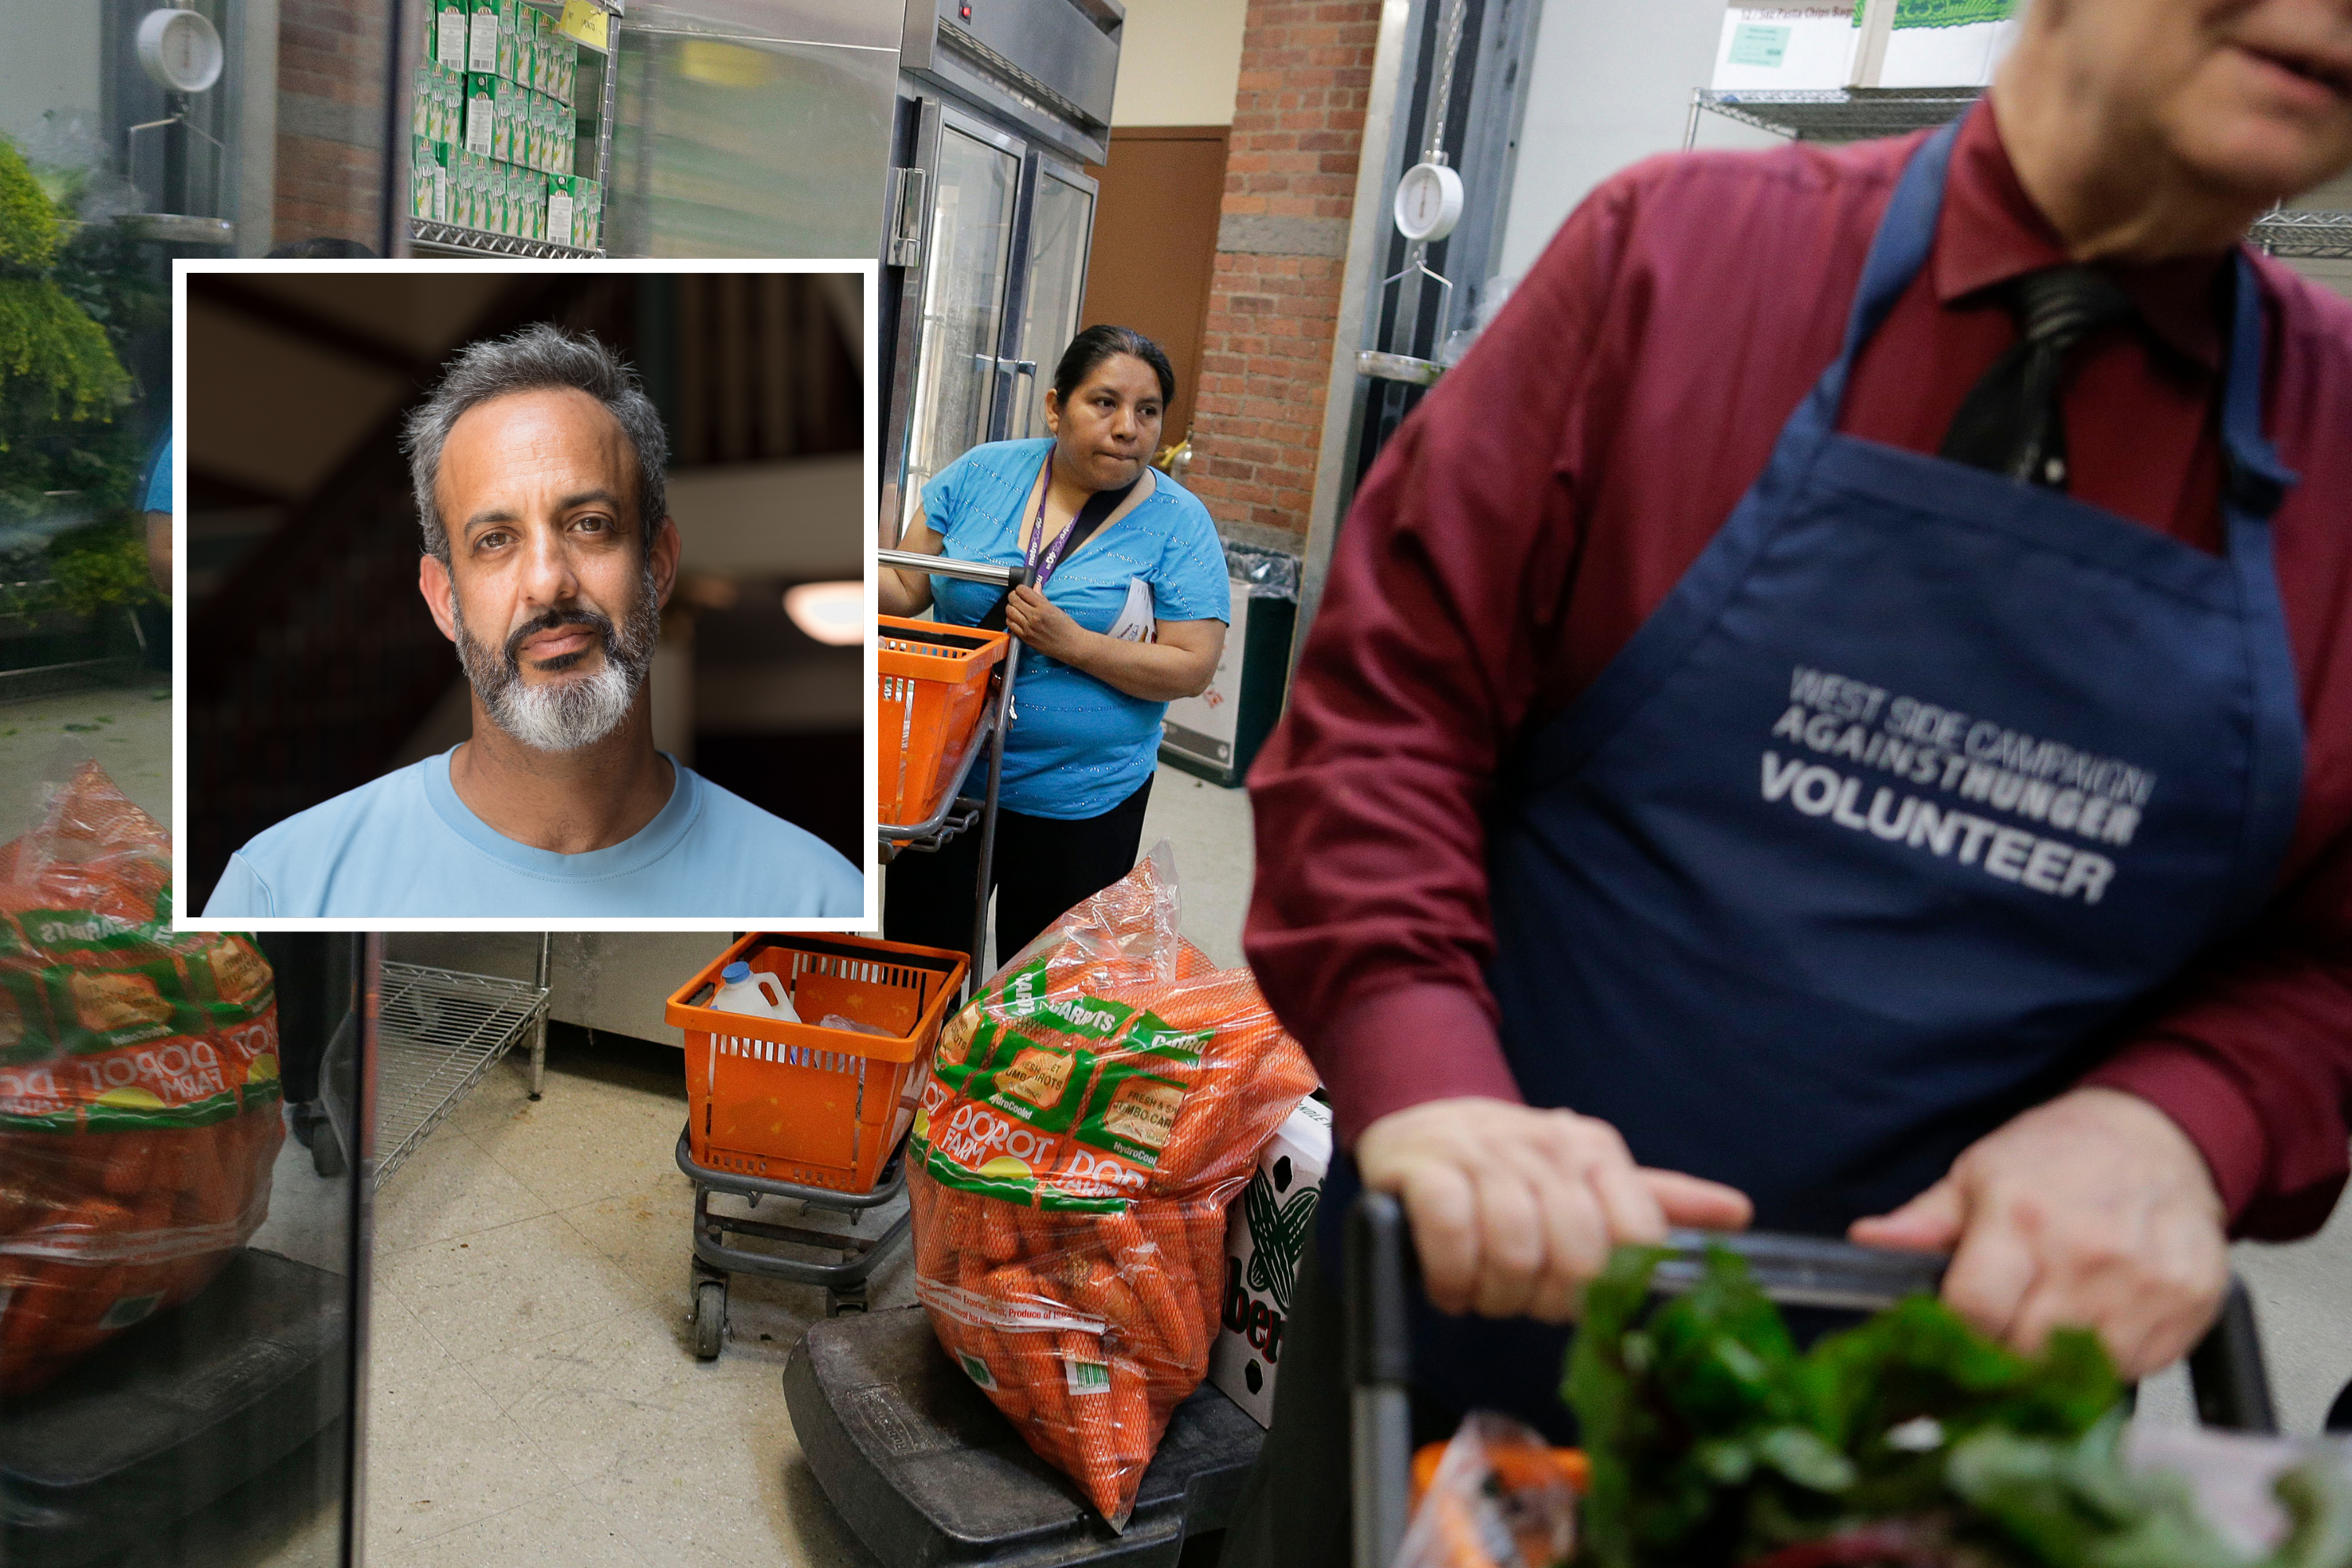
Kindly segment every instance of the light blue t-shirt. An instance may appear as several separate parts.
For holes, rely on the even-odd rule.
[[[1003,805],[1026,815],[1066,821],[1097,816],[1124,802],[1154,773],[1166,704],[1128,696],[1093,676],[1023,647],[1015,689],[1015,711],[1000,787]],[[1154,494],[1065,557],[1045,588],[1045,598],[1087,629],[1108,634],[1127,601],[1131,580],[1150,585],[1158,621],[1231,620],[1231,594],[1222,544],[1204,505],[1164,474],[1154,472]],[[1034,485],[1054,441],[1050,437],[982,445],[955,458],[923,488],[926,522],[943,538],[949,556],[988,564],[1013,565],[1024,561],[1019,537]],[[1003,596],[1002,588],[933,575],[934,615],[944,623],[975,626]]]
[[[173,510],[173,438],[167,430],[149,470],[142,510],[171,513]]]
[[[404,768],[296,815],[257,836],[234,856],[204,910],[205,918],[274,916],[368,919],[382,917],[856,917],[863,914],[863,876],[845,857],[812,835],[677,764],[671,799],[647,825],[619,845],[575,855],[539,849],[498,834],[467,808],[450,784],[450,752]]]

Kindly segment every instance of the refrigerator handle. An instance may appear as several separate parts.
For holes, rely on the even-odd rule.
[[[1013,400],[1012,407],[1016,412],[1020,427],[1018,438],[1026,438],[1032,434],[1031,426],[1032,420],[1031,405],[1019,396],[1019,381],[1024,376],[1030,378],[1033,384],[1038,370],[1038,362],[1001,358],[996,362],[1000,369],[1008,372],[1011,377],[1010,391]]]
[[[888,216],[888,234],[885,264],[893,267],[913,267],[920,265],[929,172],[919,166],[893,167],[889,172],[885,207]]]

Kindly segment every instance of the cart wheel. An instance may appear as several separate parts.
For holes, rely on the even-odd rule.
[[[833,1318],[846,1313],[865,1314],[868,1310],[868,1297],[866,1288],[861,1285],[851,1289],[837,1290],[828,1288],[825,1298],[827,1318]]]
[[[720,1353],[725,1325],[727,1288],[724,1280],[705,1280],[697,1288],[693,1318],[695,1353],[699,1360],[715,1360]]]
[[[321,1117],[314,1126],[310,1150],[314,1173],[322,1179],[336,1179],[345,1174],[346,1165],[340,1144],[331,1126]]]

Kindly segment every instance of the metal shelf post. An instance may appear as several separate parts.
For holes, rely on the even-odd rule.
[[[965,828],[977,825],[981,835],[971,964],[966,971],[965,995],[976,994],[983,967],[993,853],[1004,746],[1013,712],[1013,696],[1022,644],[1017,637],[1009,637],[995,699],[982,721],[989,759],[985,793],[976,804],[961,795],[961,780],[952,791],[942,816],[918,826],[880,825],[876,831],[885,847],[900,845],[898,851],[934,851]],[[1003,587],[1007,592],[1027,581],[1027,566],[993,566],[938,555],[886,549],[876,551],[877,564]],[[977,807],[959,814],[957,807]]]

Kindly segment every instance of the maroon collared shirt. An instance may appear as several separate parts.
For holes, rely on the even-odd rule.
[[[1266,994],[1322,1069],[1346,1140],[1382,1114],[1427,1100],[1475,1093],[1517,1100],[1482,972],[1492,952],[1484,826],[1500,769],[1527,737],[1573,700],[1664,598],[1759,473],[1787,418],[1837,353],[1866,251],[1916,137],[1833,150],[1815,146],[1656,158],[1610,180],[1573,214],[1474,349],[1395,435],[1347,518],[1288,710],[1251,773],[1259,864],[1244,946]],[[2203,955],[2115,1034],[2090,1080],[2137,1092],[2169,1113],[2202,1149],[2240,1234],[2284,1238],[2317,1228],[2344,1183],[2352,1102],[2352,304],[2259,258],[2266,300],[2265,416],[2270,437],[2302,479],[2273,522],[2273,546],[2306,724],[2306,769],[2297,831],[2269,908],[2242,941]],[[2210,552],[2222,540],[2216,418],[2225,257],[2115,269],[2141,318],[2080,350],[2064,403],[2074,495]],[[1857,361],[1841,427],[1869,439],[1934,453],[1967,392],[2016,337],[1995,285],[2066,258],[2013,173],[1987,107],[1962,126],[1931,258]]]

